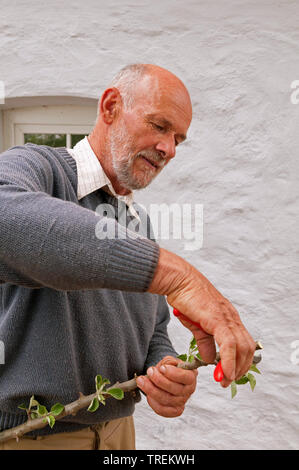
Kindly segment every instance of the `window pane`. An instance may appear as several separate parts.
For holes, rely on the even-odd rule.
[[[73,148],[80,140],[85,139],[83,138],[87,135],[81,134],[72,134],[71,137],[71,147]]]
[[[24,134],[24,143],[34,143],[38,145],[45,145],[53,147],[66,147],[66,135],[64,134]]]

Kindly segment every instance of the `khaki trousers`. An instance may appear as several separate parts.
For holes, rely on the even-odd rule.
[[[66,433],[59,433],[50,435],[33,437],[23,436],[18,442],[14,439],[0,444],[0,450],[135,450],[135,432],[133,416],[110,421],[78,431]]]

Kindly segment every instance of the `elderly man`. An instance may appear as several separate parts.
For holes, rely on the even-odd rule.
[[[116,207],[121,204],[126,213],[126,222],[139,215],[137,207],[133,202],[133,190],[146,187],[175,156],[177,145],[184,141],[192,118],[192,108],[189,95],[184,85],[175,75],[160,67],[147,64],[137,64],[123,68],[100,98],[97,122],[90,135],[70,150],[29,144],[9,149],[0,156],[0,272],[1,294],[0,338],[5,344],[6,359],[0,374],[0,430],[11,428],[28,419],[17,407],[32,396],[49,409],[57,401],[67,405],[81,394],[93,393],[95,374],[101,374],[113,383],[127,380],[138,374],[138,386],[145,394],[149,405],[158,414],[165,417],[180,416],[196,385],[196,372],[177,368],[178,359],[167,335],[169,312],[165,297],[171,306],[180,310],[188,318],[180,320],[194,335],[203,358],[207,361],[214,361],[216,341],[219,345],[224,375],[221,386],[226,386],[249,370],[256,345],[243,325],[236,310],[199,271],[180,257],[158,246],[157,242],[138,234],[129,237],[126,228],[118,220],[117,210],[112,218],[99,216],[98,208],[102,205]],[[85,410],[56,422],[54,427],[40,429],[16,442],[12,441],[2,444],[2,449],[131,449],[135,448],[133,415],[136,398],[128,393],[123,401],[109,400],[93,414]],[[107,227],[118,234],[114,237],[104,237]],[[201,330],[187,319],[201,324]]]

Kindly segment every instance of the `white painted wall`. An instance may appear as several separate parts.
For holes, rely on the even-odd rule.
[[[4,80],[8,98],[43,95],[69,95],[98,98],[115,71],[128,63],[137,62],[155,63],[176,72],[188,86],[194,104],[194,116],[188,142],[179,149],[176,158],[150,187],[138,194],[137,199],[145,204],[167,202],[204,204],[204,238],[202,250],[186,252],[182,241],[162,240],[161,245],[174,251],[190,261],[210,279],[222,293],[233,302],[253,337],[261,340],[265,348],[254,394],[245,386],[232,401],[229,392],[216,385],[208,368],[199,371],[198,387],[180,418],[168,420],[155,415],[143,400],[136,410],[137,448],[142,449],[293,449],[299,446],[298,391],[299,365],[292,343],[299,339],[298,305],[299,295],[298,225],[299,167],[298,160],[299,138],[299,105],[291,103],[291,83],[298,78],[299,36],[299,1],[238,0],[130,1],[113,0],[109,2],[94,0],[58,2],[23,0],[2,0],[0,20],[0,80]],[[186,352],[190,334],[173,319],[168,330],[179,352]]]

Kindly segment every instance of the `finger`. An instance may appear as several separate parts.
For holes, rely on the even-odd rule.
[[[236,346],[236,342],[234,337],[228,329],[226,334],[221,337],[226,339],[220,345],[220,349],[219,349],[224,377],[223,381],[221,383],[222,386],[228,386],[236,377],[236,361],[237,355]]]
[[[186,401],[195,390],[196,386],[196,381],[197,371],[191,371],[180,369],[176,367],[169,365],[162,365],[160,368],[156,367],[152,367],[148,369],[147,374],[150,379],[158,388],[167,392],[175,396],[186,397],[184,398]]]
[[[179,362],[184,362],[176,357],[172,356],[165,356],[157,365],[156,363],[156,367],[160,367],[163,364],[168,364],[176,366]]]
[[[238,345],[237,361],[236,378],[238,379],[248,372],[252,363],[255,350],[255,342],[245,330],[245,334],[243,334],[243,338],[242,343]]]
[[[236,380],[246,374],[251,365],[255,349],[255,342],[242,323],[238,312],[234,306],[230,304],[227,314],[231,316],[231,321],[228,327],[230,330],[235,342],[236,346],[236,354],[235,376]]]
[[[222,328],[221,335],[225,338],[220,347],[220,353],[223,371],[225,376],[221,384],[224,387],[228,387],[233,380],[237,380],[247,373],[252,363],[255,347],[255,343],[245,328],[239,328],[237,332],[232,328],[230,329],[226,329],[226,333]]]
[[[162,365],[159,370],[158,368],[152,367],[147,370],[147,375],[154,385],[160,389],[165,391],[169,393],[174,396],[180,396],[184,395],[184,384],[174,382],[168,379],[163,373],[164,368],[175,367],[173,366],[168,366]]]
[[[159,371],[164,378],[168,379],[167,383],[181,384],[185,386],[194,386],[198,372],[197,370],[188,370],[177,367],[170,365],[163,364],[159,367]]]
[[[247,373],[248,353],[248,344],[244,335],[242,335],[242,342],[237,344],[237,348],[236,367],[236,379],[240,378],[241,377],[246,373]]]
[[[147,397],[147,401],[150,407],[159,415],[163,417],[168,417],[168,418],[181,416],[180,415],[184,412],[184,406],[175,406],[163,405],[159,402],[157,402],[154,398],[150,396],[151,397]]]
[[[147,372],[148,376],[158,387],[174,395],[185,395],[190,396],[195,391],[196,385],[196,379],[198,375],[198,370],[191,370],[181,369],[176,366],[180,363],[185,363],[181,360],[172,356],[166,356],[154,367],[150,367]]]
[[[199,334],[194,334],[199,352],[203,360],[208,363],[213,363],[216,357],[216,347],[214,337],[209,335],[198,333]]]
[[[216,347],[215,342],[213,336],[207,333],[201,328],[196,327],[195,325],[187,320],[186,317],[181,317],[177,317],[181,323],[192,332],[197,344],[200,355],[201,354],[203,361],[210,363],[214,362],[216,355]]]
[[[170,394],[168,391],[165,391],[156,386],[148,377],[142,377],[142,379],[139,377],[137,380],[137,384],[140,389],[146,394],[148,398],[150,397],[154,399],[158,403],[164,406],[180,407],[184,405],[188,398],[189,397],[183,396],[178,396]]]

